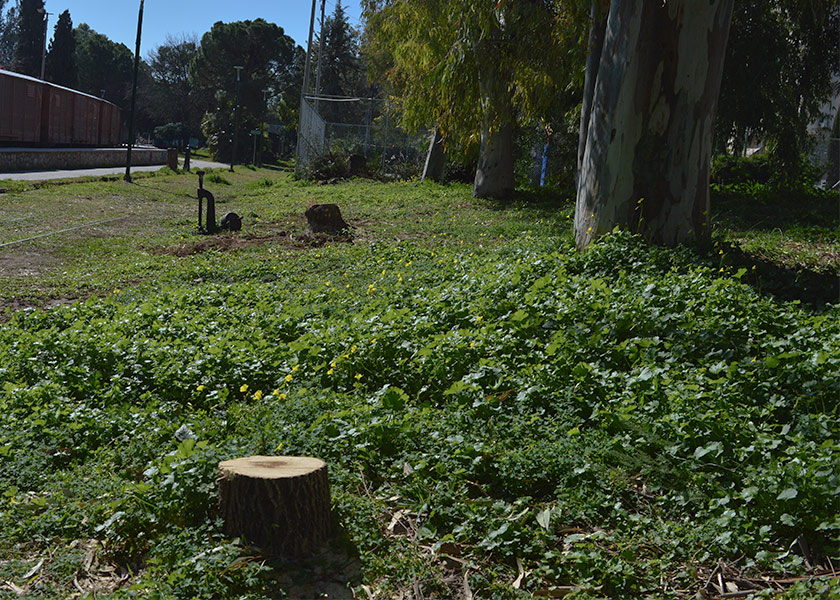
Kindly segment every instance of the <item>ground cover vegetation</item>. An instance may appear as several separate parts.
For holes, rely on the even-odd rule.
[[[719,178],[711,249],[653,247],[618,229],[580,253],[573,247],[573,198],[523,190],[508,203],[472,199],[471,186],[351,181],[329,186],[309,184],[280,171],[241,169],[208,174],[204,184],[245,219],[240,235],[195,236],[195,175],[169,173],[136,180],[8,186],[0,201],[2,215],[55,226],[71,205],[81,224],[129,214],[127,219],[0,248],[3,302],[39,304],[75,295],[87,299],[51,309],[6,310],[0,335],[0,582],[19,597],[206,598],[359,597],[469,597],[686,598],[769,588],[788,598],[840,597],[834,572],[840,523],[837,399],[840,394],[840,321],[837,306],[801,289],[797,271],[837,275],[840,240],[834,198],[809,191],[785,207],[787,223],[761,221],[782,192]],[[282,560],[223,534],[215,514],[217,462],[254,453],[320,456],[329,463],[336,541],[314,560]],[[354,231],[353,240],[320,240],[303,235],[302,211],[311,201],[337,201]],[[29,275],[4,268],[30,253]],[[4,225],[2,244],[26,237]]]

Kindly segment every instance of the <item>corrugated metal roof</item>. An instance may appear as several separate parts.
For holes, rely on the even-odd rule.
[[[77,90],[59,85],[33,77],[11,71],[5,70],[0,67],[0,76],[9,76],[13,78],[21,79],[67,91],[94,99],[98,101],[110,104],[116,107],[116,105],[102,98]]]

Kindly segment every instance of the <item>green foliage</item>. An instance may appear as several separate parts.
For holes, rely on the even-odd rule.
[[[308,163],[302,170],[302,174],[303,178],[315,181],[328,181],[343,178],[347,176],[349,172],[349,154],[341,148],[335,145],[332,145]]]
[[[73,88],[77,86],[78,77],[76,64],[75,51],[76,44],[72,21],[69,10],[65,10],[59,15],[46,57],[45,70],[45,76],[47,80],[62,86]]]
[[[212,172],[207,175],[207,182],[209,183],[220,184],[229,186],[232,185],[230,181],[223,176],[218,172]]]
[[[434,2],[365,2],[367,49],[373,72],[387,80],[391,92],[399,102],[402,124],[410,130],[424,130],[434,125],[442,131],[453,148],[474,146],[478,141],[478,129],[484,121],[493,129],[516,121],[532,123],[549,117],[551,105],[569,82],[578,81],[582,73],[585,19],[577,7],[559,3],[529,2],[468,3],[442,0]]]
[[[696,565],[740,558],[745,567],[764,572],[801,573],[805,565],[788,548],[801,535],[822,555],[837,555],[840,508],[836,402],[840,389],[840,328],[836,307],[820,315],[763,298],[739,280],[744,273],[720,270],[689,249],[654,249],[632,235],[614,232],[579,256],[567,235],[515,239],[484,251],[431,248],[407,242],[335,248],[300,286],[296,269],[255,269],[247,280],[217,270],[200,285],[169,287],[125,301],[116,296],[43,311],[18,312],[0,331],[0,399],[1,548],[54,536],[102,539],[112,560],[143,566],[132,588],[145,597],[208,598],[248,593],[260,598],[286,567],[264,562],[253,550],[223,536],[214,515],[217,461],[247,453],[317,455],[329,462],[334,507],[350,543],[360,552],[365,583],[392,593],[423,572],[426,589],[437,587],[429,546],[482,566],[469,585],[508,591],[519,560],[529,575],[522,582],[528,593],[573,583],[601,598],[661,597],[662,581],[695,591],[706,582],[691,574]]]
[[[44,0],[19,0],[18,5],[18,30],[16,38],[14,70],[23,74],[36,77],[40,75],[42,48],[44,41],[44,23],[47,17],[43,12],[38,12],[44,10]]]
[[[259,128],[266,109],[263,90],[269,89],[273,95],[278,95],[294,76],[295,42],[278,26],[260,19],[227,23],[218,22],[204,35],[190,66],[190,79],[204,97],[205,105],[217,107],[205,113],[202,123],[202,129],[214,159],[230,162],[235,124],[235,105],[238,97],[240,110],[238,136],[239,142],[237,162],[242,162],[250,154],[247,147],[248,131]],[[236,66],[242,66],[238,85]]]
[[[781,174],[792,180],[797,176],[801,155],[808,150],[808,124],[820,117],[822,104],[833,92],[832,78],[840,72],[840,54],[836,34],[840,18],[840,10],[835,0],[818,0],[813,2],[749,0],[736,2],[730,32],[716,119],[716,133],[720,148],[732,141],[736,154],[744,151],[747,136],[766,140],[783,169]]]
[[[78,85],[80,90],[98,97],[103,97],[112,102],[126,110],[128,106],[125,100],[130,94],[133,70],[133,53],[123,44],[115,43],[105,36],[91,29],[88,25],[83,23],[74,29],[76,44],[75,62],[78,70]]]
[[[321,45],[320,33],[313,45],[311,71],[313,74],[312,91],[323,95],[339,97],[356,96],[371,96],[370,90],[364,77],[362,61],[359,55],[359,34],[350,24],[343,6],[339,0],[336,4],[333,14],[326,18],[323,28],[323,51],[320,57],[321,70],[319,91],[315,89],[315,76]],[[333,123],[348,123],[361,122],[365,117],[365,109],[360,103],[338,102],[340,103],[322,102],[319,108],[319,112],[325,121]]]
[[[19,13],[17,7],[13,3],[7,7],[8,0],[0,0],[0,65],[9,66],[14,63],[15,48],[17,41],[18,31]]]
[[[268,170],[236,170],[216,197],[233,196],[254,237],[201,237],[200,242],[269,239],[264,246],[178,258],[94,239],[65,241],[62,251],[92,262],[60,267],[102,281],[96,262],[140,264],[129,278],[141,284],[67,306],[9,313],[0,333],[0,579],[25,587],[30,597],[69,597],[86,573],[91,546],[102,568],[122,566],[132,577],[122,588],[97,598],[309,598],[325,577],[297,561],[279,561],[224,535],[215,511],[217,462],[254,453],[320,456],[329,462],[333,512],[344,549],[359,573],[326,577],[333,585],[392,598],[416,584],[428,598],[462,596],[464,576],[477,597],[528,597],[575,584],[578,598],[694,597],[722,559],[752,578],[790,578],[810,573],[795,540],[806,540],[816,562],[837,556],[840,545],[837,397],[840,393],[840,322],[837,307],[780,302],[759,292],[749,267],[735,263],[735,249],[722,243],[712,251],[653,248],[623,231],[608,235],[581,256],[571,247],[569,202],[531,193],[506,206],[471,199],[468,186],[357,181],[317,187]],[[132,199],[144,248],[190,243],[194,204],[184,205],[196,178],[171,175],[147,178]],[[811,235],[835,208],[816,195],[785,204],[760,197],[739,213],[716,213],[716,239],[749,230],[758,218],[787,220],[787,235]],[[293,232],[304,205],[335,200],[358,233],[356,243],[301,249],[258,222]],[[77,183],[10,192],[9,205],[33,210],[55,202],[62,219],[68,196],[92,214],[102,211],[90,197],[112,205],[123,183]],[[817,580],[790,588],[788,598],[831,597],[837,584]],[[145,214],[174,215],[166,242]],[[23,578],[43,557],[45,563],[35,579]]]
[[[152,85],[150,89],[143,92],[156,123],[168,131],[159,131],[155,128],[154,137],[166,140],[177,140],[182,148],[188,144],[190,137],[199,137],[201,116],[206,109],[189,76],[189,67],[198,46],[198,38],[181,36],[180,38],[168,37],[165,43],[157,47],[150,53],[148,61],[150,78]]]

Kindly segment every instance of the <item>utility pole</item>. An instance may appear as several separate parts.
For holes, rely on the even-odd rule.
[[[44,15],[44,31],[42,53],[42,57],[40,74],[40,78],[43,82],[45,79],[45,60],[47,47],[48,27],[48,16],[55,13],[48,13],[44,8],[38,8],[37,12]]]
[[[244,67],[242,66],[236,66],[232,67],[236,70],[235,97],[235,104],[234,108],[235,116],[234,120],[233,143],[230,170],[233,173],[236,156],[238,141],[238,134],[240,113],[239,98],[240,77],[241,71]]]
[[[316,0],[312,0],[311,15],[307,49],[306,60],[304,71],[304,77],[301,95],[300,116],[298,134],[298,141],[296,149],[296,173],[299,173],[303,136],[301,135],[302,125],[302,121],[304,117],[305,96],[307,95],[310,73],[310,68],[312,41],[316,7]]]
[[[260,134],[260,147],[259,149],[260,151],[258,159],[258,166],[262,166],[263,147],[264,141],[265,124],[267,111],[268,108],[267,103],[267,97],[269,93],[269,89],[263,89],[263,112],[261,121]]]
[[[136,98],[137,83],[139,66],[142,24],[144,4],[144,0],[140,0],[135,53],[134,62],[133,81],[131,99],[131,104],[129,122],[129,134],[126,159],[126,170],[124,180],[131,183],[131,173],[130,175],[132,146],[135,134],[134,129],[135,118]]]
[[[321,0],[321,15],[319,41],[319,48],[316,75],[315,104],[314,104],[316,113],[319,112],[319,97],[321,93],[321,83],[322,61],[323,51],[325,44],[324,34],[325,12],[325,0]]]

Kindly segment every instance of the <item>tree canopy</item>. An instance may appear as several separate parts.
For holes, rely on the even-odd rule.
[[[311,58],[313,70],[320,63],[320,75],[314,83],[313,90],[322,96],[352,96],[367,95],[367,87],[359,51],[359,34],[350,24],[343,6],[339,0],[332,14],[326,18],[314,44]],[[322,102],[319,106],[319,114],[328,122],[350,122],[358,117],[359,105],[354,103],[338,103]],[[319,84],[319,89],[314,88]]]
[[[582,38],[585,30],[585,20],[576,3],[502,0],[494,3],[461,2],[454,0],[432,0],[425,2],[367,0],[364,4],[373,73],[385,78],[390,93],[399,106],[404,127],[414,131],[437,126],[451,146],[474,147],[481,143],[483,159],[495,151],[509,151],[512,143],[510,128],[518,123],[533,123],[546,118],[556,96],[582,73]],[[506,156],[499,164],[492,160],[485,166],[504,171],[504,180],[489,195],[512,191],[512,162]],[[496,137],[505,131],[504,140]]]
[[[295,70],[295,53],[293,40],[276,24],[257,19],[253,21],[241,21],[230,23],[217,22],[202,38],[200,46],[190,67],[190,76],[208,101],[212,100],[215,110],[207,110],[202,126],[211,149],[218,159],[229,160],[232,150],[237,71],[234,66],[242,66],[239,85],[239,102],[241,109],[239,137],[246,140],[248,130],[258,128],[265,113],[266,105],[264,90],[274,94],[282,89]],[[242,157],[247,153],[240,145]]]
[[[130,90],[133,70],[133,53],[123,44],[115,43],[106,36],[91,29],[86,23],[82,23],[75,29],[76,47],[76,63],[78,71],[78,90],[97,96],[104,96],[105,99],[125,108],[127,96]]]
[[[0,0],[0,68],[11,70],[14,64],[16,46],[18,34],[18,26],[19,14],[16,5],[7,6],[9,0]]]
[[[177,138],[181,140],[182,145],[186,145],[191,137],[198,137],[201,120],[206,107],[200,103],[200,98],[194,87],[189,71],[190,64],[197,50],[198,42],[196,37],[182,36],[178,37],[168,36],[165,42],[150,52],[147,59],[152,86],[144,94],[155,122],[166,130],[166,134],[160,136],[168,139]]]
[[[66,87],[75,88],[78,80],[75,51],[76,51],[75,35],[69,10],[65,10],[60,14],[54,30],[53,38],[49,46],[49,50],[46,56],[45,78],[49,81]]]
[[[723,151],[730,143],[737,154],[745,149],[747,137],[761,138],[768,142],[774,155],[787,173],[795,172],[807,145],[807,125],[818,117],[821,104],[832,93],[832,80],[840,71],[840,46],[837,35],[840,24],[840,7],[836,0],[814,0],[807,2],[792,0],[740,0],[734,7],[716,123],[717,145]]]
[[[18,6],[19,12],[18,29],[15,56],[15,70],[20,73],[31,76],[39,76],[40,72],[45,30],[45,21],[47,16],[44,12],[44,0],[20,0]]]

